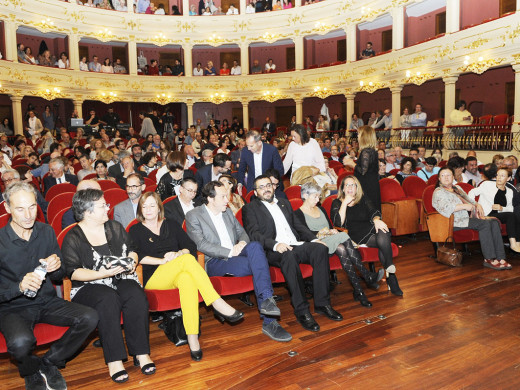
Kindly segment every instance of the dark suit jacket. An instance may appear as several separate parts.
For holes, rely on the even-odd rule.
[[[269,122],[269,129],[267,129],[267,122],[265,122],[262,126],[261,130],[262,132],[267,130],[270,133],[275,133],[276,131],[276,124],[273,122]]]
[[[242,151],[241,161],[239,167],[237,180],[246,186],[248,192],[252,190],[255,177],[254,154],[245,147]],[[277,149],[272,145],[264,143],[263,145],[262,160],[262,174],[267,170],[273,168],[280,172],[280,177],[282,177],[284,173],[283,164]],[[246,171],[248,172],[247,183],[244,183],[244,180]]]
[[[272,251],[276,243],[276,224],[266,206],[258,199],[253,199],[250,203],[245,205],[242,209],[242,215],[244,227],[251,241],[256,241],[260,242],[266,251]],[[289,201],[284,199],[278,199],[278,204],[290,226],[293,233],[299,241],[311,241],[316,239],[316,235],[311,232],[306,225],[296,218]]]
[[[165,218],[169,220],[173,220],[182,226],[185,219],[185,215],[180,202],[179,197],[175,198],[164,205]],[[203,200],[196,198],[194,200],[194,206],[196,207],[201,205]]]
[[[195,176],[195,178],[198,184],[197,197],[201,193],[203,186],[208,183],[212,180],[212,174],[213,164],[209,164],[197,170],[197,172]],[[226,173],[230,173],[229,171]]]
[[[44,180],[44,185],[45,189],[44,196],[45,196],[48,190],[53,186],[57,184],[57,180],[53,177],[49,175],[49,176],[45,177]],[[65,181],[72,184],[76,185],[78,184],[78,180],[77,176],[69,174],[65,174]]]
[[[339,118],[336,120],[332,119],[330,122],[330,130],[332,131],[336,131],[347,128],[346,127],[345,122]]]
[[[204,160],[202,158],[198,160],[197,161],[194,165],[197,170],[205,166],[206,165]]]
[[[108,176],[116,178],[119,176],[121,176],[123,173],[122,165],[119,163],[114,165],[113,165],[108,168]]]

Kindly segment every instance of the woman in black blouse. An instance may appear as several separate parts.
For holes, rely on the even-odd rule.
[[[122,361],[127,359],[126,351],[120,323],[122,313],[128,351],[134,358],[134,365],[140,366],[143,374],[150,375],[155,373],[156,367],[150,358],[148,308],[146,296],[139,283],[135,270],[137,263],[136,247],[122,225],[117,222],[108,219],[108,211],[110,206],[106,203],[101,190],[88,189],[75,192],[72,208],[75,217],[79,222],[65,237],[62,247],[62,253],[67,275],[72,280],[71,301],[95,308],[99,316],[98,330],[110,376],[114,382],[121,383],[128,381],[129,377]],[[114,256],[122,258],[128,263],[128,268],[114,264]]]
[[[359,146],[361,150],[358,158],[355,163],[353,160],[347,160],[348,166],[354,169],[354,174],[360,183],[363,191],[377,210],[381,211],[381,202],[379,182],[379,168],[378,155],[376,150],[377,140],[375,130],[370,126],[360,126],[358,132]]]
[[[160,196],[162,201],[173,195],[179,195],[180,182],[187,177],[195,178],[193,172],[187,168],[187,162],[186,153],[179,151],[173,151],[168,154],[166,161],[167,167],[169,171],[160,178],[156,191]]]
[[[199,304],[198,295],[199,291],[207,306],[212,305],[216,313],[224,318],[228,318],[233,322],[243,317],[243,313],[236,311],[222,299],[214,289],[208,276],[192,254],[196,255],[197,250],[195,245],[176,221],[164,219],[164,209],[158,193],[146,192],[140,199],[137,211],[137,218],[140,222],[130,228],[130,235],[136,244],[140,262],[143,266],[143,276],[145,289],[156,290],[179,289],[184,326],[187,334],[191,358],[199,362],[202,358],[202,351],[198,340],[199,326]]]
[[[379,257],[382,264],[386,271],[386,281],[391,292],[395,295],[402,296],[403,293],[399,286],[395,273],[395,265],[393,265],[391,242],[391,234],[386,224],[382,221],[380,211],[374,208],[370,199],[364,195],[363,190],[359,181],[356,177],[348,176],[343,179],[338,192],[338,198],[332,202],[331,211],[331,218],[334,226],[347,228],[351,239],[359,245],[365,245],[369,247],[374,247],[379,249]]]

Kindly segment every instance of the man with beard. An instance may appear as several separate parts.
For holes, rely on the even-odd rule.
[[[135,173],[128,176],[126,182],[126,191],[129,199],[126,200],[118,204],[114,207],[114,220],[118,221],[125,227],[134,219],[136,218],[137,207],[141,196],[146,187],[144,180],[139,174]]]

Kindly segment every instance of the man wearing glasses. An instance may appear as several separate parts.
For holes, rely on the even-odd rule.
[[[387,173],[394,169],[400,169],[400,167],[398,163],[397,165],[396,159],[397,157],[394,149],[388,149],[385,151],[386,169],[386,173]]]
[[[137,207],[141,196],[146,187],[145,185],[144,178],[140,175],[136,173],[132,173],[127,177],[126,184],[126,191],[129,199],[126,200],[118,204],[114,207],[114,220],[119,222],[125,227],[134,219],[136,218]]]
[[[187,212],[202,204],[202,202],[200,198],[195,199],[198,187],[196,180],[189,177],[182,181],[179,189],[180,195],[163,205],[166,219],[171,220],[175,220],[178,224],[182,226]]]
[[[298,321],[304,329],[315,332],[319,331],[320,327],[311,314],[308,301],[305,295],[303,278],[299,264],[310,264],[313,269],[313,288],[314,312],[325,316],[334,321],[340,321],[344,318],[331,307],[329,292],[329,260],[327,246],[316,238],[316,235],[295,217],[289,201],[275,198],[272,183],[268,176],[261,175],[254,180],[256,198],[242,208],[244,227],[250,239],[259,242],[265,251],[270,265],[281,268],[291,295],[291,301]]]

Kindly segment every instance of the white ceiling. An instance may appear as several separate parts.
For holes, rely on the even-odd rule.
[[[410,17],[416,17],[424,15],[441,8],[446,7],[446,0],[426,0],[419,2],[406,6],[406,15]],[[454,0],[449,0],[452,1]],[[485,0],[488,1],[490,0]]]
[[[392,26],[392,19],[391,14],[387,13],[369,22],[360,23],[357,28],[360,30],[370,30],[377,29],[389,26]]]

